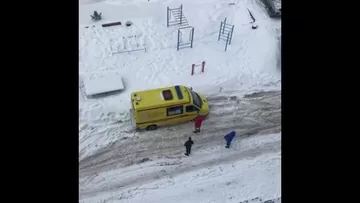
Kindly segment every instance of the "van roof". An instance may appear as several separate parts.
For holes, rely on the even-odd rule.
[[[173,86],[161,88],[146,90],[134,92],[131,95],[131,99],[134,110],[138,111],[151,109],[182,104],[189,103],[190,101],[190,93],[186,87],[182,85]]]

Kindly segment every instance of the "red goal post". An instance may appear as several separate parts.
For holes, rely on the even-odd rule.
[[[200,64],[192,64],[191,73],[191,75],[194,75],[195,67],[197,67],[201,66],[201,72],[204,73],[205,65],[205,61],[204,61]]]

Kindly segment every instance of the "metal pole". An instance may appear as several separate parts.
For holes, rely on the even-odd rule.
[[[222,34],[224,34],[224,31],[226,26],[226,22],[227,18],[225,18],[224,22],[223,31],[222,29]]]
[[[181,3],[180,10],[180,26],[182,23],[183,9],[183,5]]]
[[[191,28],[189,36],[189,40],[191,43],[192,39],[192,34],[193,30]]]
[[[203,61],[202,64],[202,73],[204,73],[205,61]]]
[[[191,49],[193,47],[193,43],[194,31],[194,27],[192,28],[191,39]]]
[[[229,31],[227,38],[225,48],[225,52],[227,49],[227,47],[230,33]]]
[[[250,11],[251,10],[247,9],[251,18],[253,20],[252,24],[253,23],[256,21],[254,17]]]
[[[177,47],[178,52],[179,50],[179,42],[180,38],[179,40],[180,34],[180,29],[178,29],[178,34]]]
[[[231,34],[229,42],[229,44],[231,44],[232,36],[233,36],[234,24],[232,27]]]
[[[223,22],[221,22],[219,31],[218,42],[220,39],[221,31]]]
[[[167,7],[167,27],[169,27],[169,7]]]
[[[179,31],[179,35],[180,34],[178,38],[179,38],[179,45],[183,45],[184,44],[182,40],[182,33],[179,28],[180,33]]]

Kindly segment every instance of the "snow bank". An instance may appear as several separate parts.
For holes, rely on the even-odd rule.
[[[234,160],[232,163],[220,164],[196,170],[186,173],[178,175],[175,174],[163,176],[160,170],[158,174],[161,179],[144,184],[140,184],[136,187],[114,190],[107,192],[100,193],[95,196],[85,199],[79,202],[93,203],[102,201],[109,203],[121,201],[127,201],[135,203],[139,203],[148,202],[148,203],[173,202],[187,203],[192,202],[238,202],[246,200],[250,197],[259,197],[266,200],[275,198],[280,196],[281,190],[280,165],[281,165],[280,157],[280,153],[262,155],[253,159],[238,161]],[[167,171],[168,167],[163,167],[163,171]],[[137,171],[132,172],[141,174],[141,170]],[[103,176],[99,179],[107,178]]]
[[[124,85],[122,79],[122,77],[118,75],[110,75],[103,77],[99,78],[89,79],[84,80],[85,92],[87,96],[95,95],[97,94],[110,92],[115,91],[122,90],[124,89]]]

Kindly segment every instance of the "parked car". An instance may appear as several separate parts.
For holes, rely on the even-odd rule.
[[[265,6],[266,9],[268,13],[271,18],[277,18],[281,17],[281,0],[261,0]]]

